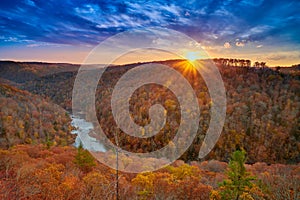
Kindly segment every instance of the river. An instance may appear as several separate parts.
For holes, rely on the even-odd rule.
[[[91,132],[94,128],[93,124],[78,116],[71,115],[71,119],[72,119],[71,125],[75,127],[76,129],[72,131],[72,134],[76,134],[77,136],[75,140],[74,146],[77,147],[81,144],[82,142],[83,148],[87,149],[91,151],[98,152],[106,152],[106,150],[104,146],[98,141],[94,138],[89,136],[90,130]]]

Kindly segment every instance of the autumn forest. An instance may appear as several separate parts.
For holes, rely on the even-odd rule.
[[[171,60],[155,62],[169,66],[182,74],[195,91],[201,111],[201,116],[197,135],[192,144],[177,161],[156,171],[136,174],[113,170],[99,162],[81,145],[74,147],[76,135],[71,132],[77,128],[72,125],[72,90],[79,65],[47,63],[0,61],[0,199],[197,199],[201,200],[212,199],[284,199],[295,200],[300,198],[300,111],[300,79],[299,66],[268,68],[264,62],[256,62],[251,65],[251,61],[242,59],[226,59],[220,58],[213,60],[220,72],[226,89],[227,106],[225,123],[220,138],[211,152],[203,159],[198,159],[198,154],[208,128],[212,103],[207,87],[200,74],[192,70],[186,70],[190,63],[186,60]],[[99,81],[96,93],[96,104],[97,118],[107,138],[116,145],[115,133],[118,133],[118,145],[124,150],[141,153],[148,152],[162,148],[171,141],[180,124],[180,105],[173,93],[163,86],[148,84],[135,91],[130,100],[130,112],[135,122],[141,126],[146,126],[150,121],[148,110],[155,103],[160,103],[167,111],[166,125],[157,135],[147,138],[137,138],[128,135],[116,126],[113,116],[110,102],[114,86],[122,75],[139,64],[110,66]],[[130,170],[138,166],[135,161],[120,157],[120,164]],[[104,151],[100,156],[106,156]]]

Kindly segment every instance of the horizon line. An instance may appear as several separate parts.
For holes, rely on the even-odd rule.
[[[48,61],[22,60],[17,60],[3,59],[5,60],[0,59],[0,62],[8,62],[23,63],[42,64],[59,64],[78,65],[97,65],[116,66],[122,66],[141,63],[161,62],[171,61],[180,60],[189,60],[187,59],[181,58],[183,59],[173,59],[161,60],[157,60],[138,62],[134,62],[118,64],[92,63],[81,63],[63,62],[59,62],[61,61],[56,62]],[[220,58],[215,58],[197,59],[198,60],[205,60],[224,59],[243,60],[250,60],[252,64],[258,61],[253,62],[251,59],[236,58],[232,58],[218,57]],[[282,66],[282,65],[273,65],[271,66],[267,65],[265,66],[271,68],[280,67],[291,67],[295,66],[300,65],[300,63],[294,63],[296,64]],[[249,66],[244,66],[247,67],[253,67],[253,65]],[[236,66],[239,67],[241,66]]]

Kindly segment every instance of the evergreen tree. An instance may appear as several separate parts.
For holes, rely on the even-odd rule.
[[[84,149],[82,143],[80,143],[79,147],[78,147],[76,156],[75,157],[74,163],[81,169],[86,172],[90,171],[92,167],[96,165],[94,158],[88,151]]]
[[[247,172],[245,166],[244,166],[246,159],[246,152],[244,151],[236,150],[231,156],[231,158],[229,164],[227,174],[228,179],[224,180],[219,186],[221,191],[220,190],[221,199],[232,200],[240,200],[253,199],[250,194],[250,189],[255,185],[251,182],[256,179],[254,178],[256,177],[251,176],[249,172]]]

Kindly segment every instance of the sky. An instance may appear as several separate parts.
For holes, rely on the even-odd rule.
[[[286,66],[300,63],[300,1],[266,0],[197,0],[189,1],[175,0],[171,1],[165,0],[143,0],[122,1],[116,0],[112,1],[52,0],[43,1],[29,0],[1,0],[0,7],[0,60],[32,61],[78,63],[82,63],[92,50],[100,43],[115,35],[132,29],[152,27],[164,28],[176,31],[186,35],[198,42],[201,47],[212,58],[218,57],[250,59],[254,61],[266,61],[269,66],[281,65]],[[132,39],[131,42],[139,43]],[[153,53],[153,58],[157,59]],[[152,54],[147,52],[148,56]]]

